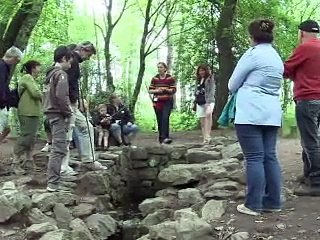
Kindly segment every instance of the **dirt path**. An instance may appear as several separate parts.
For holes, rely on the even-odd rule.
[[[320,199],[316,197],[300,197],[293,199],[287,199],[284,211],[279,214],[270,215],[270,214],[255,218],[239,214],[235,211],[235,207],[238,203],[231,203],[224,220],[216,224],[217,227],[225,226],[229,220],[230,225],[241,231],[252,232],[258,232],[257,237],[252,239],[277,239],[275,240],[295,239],[299,240],[301,239],[316,240],[320,239]],[[278,144],[279,156],[283,170],[284,186],[290,189],[294,187],[293,181],[301,172],[302,167],[300,157],[300,144],[298,139],[280,139]],[[176,133],[172,135],[175,143],[201,143],[201,139],[200,132],[196,131],[182,133]],[[14,141],[9,139],[8,143],[0,145],[0,162],[6,161],[12,150]],[[147,145],[152,141],[156,141],[156,134],[140,134],[136,144],[139,145]],[[229,135],[234,133],[228,131],[216,131],[213,135]],[[43,141],[37,144],[36,148],[39,149],[43,146]],[[229,219],[233,219],[231,223]]]

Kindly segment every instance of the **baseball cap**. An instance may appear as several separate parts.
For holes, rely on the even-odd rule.
[[[299,25],[299,28],[301,31],[313,33],[318,33],[320,32],[320,28],[318,23],[316,21],[312,20],[307,20],[303,22]]]

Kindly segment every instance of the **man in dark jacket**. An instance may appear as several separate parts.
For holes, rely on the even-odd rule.
[[[48,180],[47,191],[52,192],[63,190],[66,190],[59,185],[61,165],[63,159],[66,155],[68,146],[68,131],[70,128],[70,119],[72,115],[72,110],[70,102],[68,76],[66,70],[71,67],[72,53],[66,46],[59,46],[54,53],[55,66],[47,72],[44,88],[44,95],[43,108],[46,118],[49,122],[52,136],[52,145],[48,165],[48,170],[47,174]]]
[[[96,160],[95,162],[94,139],[94,130],[92,125],[87,118],[79,109],[79,104],[81,100],[80,93],[80,80],[81,76],[80,71],[80,64],[84,61],[89,60],[92,55],[96,54],[96,50],[94,46],[91,42],[87,41],[76,46],[72,45],[73,55],[73,60],[70,68],[67,72],[69,81],[69,93],[71,105],[73,110],[73,114],[71,120],[71,126],[72,132],[75,128],[79,144],[78,150],[82,163],[91,169],[96,170],[103,170],[108,169]],[[68,175],[74,175],[76,174],[73,170],[69,165],[69,157],[66,157],[62,164],[62,173]]]
[[[19,63],[22,57],[22,52],[17,48],[13,46],[7,50],[4,56],[0,61],[0,143],[3,141],[10,132],[10,129],[8,123],[8,110],[10,106],[10,101],[9,103],[10,95],[10,91],[9,87],[10,81],[10,77],[11,67],[16,64]]]

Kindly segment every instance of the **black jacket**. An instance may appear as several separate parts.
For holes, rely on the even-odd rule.
[[[10,92],[9,86],[10,82],[10,78],[9,80],[11,68],[9,64],[7,64],[2,58],[0,61],[0,109],[2,109],[6,107],[8,107],[8,103]]]
[[[115,121],[120,120],[120,125],[125,125],[129,122],[133,123],[134,120],[128,108],[121,104],[118,109],[118,111],[114,105],[108,104],[107,107],[107,113],[112,116],[112,122],[117,122]]]
[[[75,103],[79,100],[80,94],[79,84],[80,78],[80,63],[83,61],[77,52],[73,52],[73,58],[70,69],[66,71],[68,75],[69,87],[69,93],[70,101],[71,103]]]

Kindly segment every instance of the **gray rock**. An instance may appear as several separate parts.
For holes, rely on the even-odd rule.
[[[119,159],[119,155],[115,154],[107,153],[109,152],[103,152],[105,153],[100,153],[99,156],[99,158],[105,160],[109,160],[118,161]]]
[[[209,191],[204,194],[205,198],[219,200],[223,200],[228,199],[234,197],[237,193],[237,192],[226,190],[221,190],[217,189],[219,190],[213,190]]]
[[[146,235],[145,235],[137,239],[138,240],[152,240],[148,237],[151,235],[148,234]]]
[[[49,232],[43,235],[39,240],[72,240],[71,236],[71,232],[63,229],[62,230],[58,230]]]
[[[177,206],[178,202],[176,198],[172,197],[156,197],[158,198],[153,198],[144,200],[139,206],[139,209],[143,215],[144,216],[145,216],[156,211],[160,209],[175,209]]]
[[[60,180],[66,182],[76,182],[78,179],[76,176],[66,175],[62,175]]]
[[[17,186],[21,185],[19,186],[23,185],[28,184],[33,181],[32,177],[28,176],[24,176],[22,177],[21,177],[17,179],[14,180],[14,181]]]
[[[187,162],[190,163],[201,163],[205,162],[209,160],[218,160],[222,158],[221,154],[220,152],[210,151],[204,151],[201,149],[190,149],[186,155]]]
[[[141,187],[151,188],[154,184],[155,183],[151,180],[144,180],[142,181],[141,182]]]
[[[199,190],[194,188],[186,188],[188,189],[183,189],[178,191],[178,199],[182,201],[184,206],[185,205],[188,206],[188,207],[199,202],[201,202],[204,200]]]
[[[110,215],[94,214],[90,216],[85,220],[85,221],[88,227],[91,231],[93,235],[96,239],[103,240],[107,239],[111,236],[115,234],[117,230],[117,222]]]
[[[149,238],[152,239],[170,240],[174,240],[177,239],[176,236],[176,222],[174,221],[167,221],[150,227],[149,230]]]
[[[173,185],[180,185],[198,181],[203,177],[216,178],[220,178],[227,175],[226,169],[222,165],[220,162],[212,163],[208,163],[196,164],[182,164],[172,165],[164,169],[159,173],[158,177],[160,181],[166,183],[170,183]]]
[[[142,220],[141,224],[147,227],[148,227],[159,224],[164,221],[169,219],[173,217],[173,215],[174,211],[170,209],[161,209],[149,214]]]
[[[149,158],[148,163],[149,167],[154,168],[160,165],[160,164],[163,165],[169,161],[169,160],[168,156],[164,155],[151,155]]]
[[[130,240],[137,239],[143,233],[145,233],[145,228],[142,227],[140,219],[136,218],[128,220],[124,221],[123,222],[121,228],[122,229],[121,234],[122,239],[120,240]]]
[[[154,194],[158,197],[176,196],[178,196],[178,190],[174,188],[168,188],[160,190]]]
[[[158,169],[154,168],[144,168],[146,169],[142,169],[137,172],[137,177],[140,179],[149,180],[153,180],[157,178],[158,174]]]
[[[183,158],[185,158],[186,153],[187,155],[188,148],[186,146],[182,145],[175,145],[175,146],[170,155],[171,159],[175,160],[179,160]]]
[[[239,184],[246,185],[246,175],[243,169],[239,169],[228,173],[228,178],[239,183]]]
[[[130,156],[132,160],[147,160],[148,158],[148,154],[146,149],[144,148],[139,147],[135,148],[132,148],[130,151]]]
[[[241,190],[241,192],[240,190],[236,196],[236,199],[239,200],[241,200],[245,198],[246,194],[244,190]]]
[[[243,154],[240,144],[237,142],[230,145],[227,145],[226,147],[222,149],[221,153],[222,153],[223,158],[227,159],[232,158],[236,158],[240,160],[243,160],[244,157]]]
[[[227,202],[223,200],[219,201],[215,200],[209,200],[205,205],[202,210],[202,219],[203,219],[208,222],[211,222],[219,219],[222,217],[226,210],[227,204]]]
[[[94,240],[94,238],[86,225],[81,219],[78,218],[73,220],[70,223],[70,227],[72,230],[71,237],[72,235],[72,240]]]
[[[66,208],[64,204],[60,203],[57,203],[54,208],[53,210],[55,215],[55,219],[57,220],[57,225],[58,223],[59,228],[64,229],[68,229],[69,225],[69,224],[73,218],[68,208]]]
[[[146,148],[146,152],[147,150],[148,154],[163,155],[165,155],[169,152],[167,151],[172,151],[168,149],[172,148],[173,147],[161,145],[149,145]]]
[[[136,161],[132,161],[132,166],[134,169],[145,168],[149,166],[148,161],[142,161],[134,160]]]
[[[26,233],[27,239],[32,239],[39,238],[44,234],[48,232],[54,231],[58,230],[57,226],[54,225],[48,222],[43,222],[45,223],[35,224],[34,224],[27,228]]]
[[[209,224],[204,220],[199,218],[197,214],[193,212],[191,208],[187,208],[189,209],[182,209],[175,212],[175,218],[177,222],[176,225],[176,229],[177,239],[189,240],[200,239],[206,240],[211,239],[211,232],[212,232],[210,224]]]
[[[22,192],[16,189],[15,184],[16,183],[9,181],[11,182],[6,182],[4,183],[2,188],[0,194],[6,197],[9,202],[16,208],[18,212],[21,212],[23,210],[27,210],[31,208],[32,203],[30,197],[25,194]]]
[[[238,191],[240,186],[238,185],[240,184],[234,181],[230,181],[226,180],[228,181],[220,181],[215,183],[208,189],[209,191],[212,190],[225,190],[234,191]]]
[[[9,190],[16,190],[16,187],[14,182],[10,181],[4,183],[2,188],[0,189],[4,191]]]
[[[240,232],[233,234],[230,239],[231,240],[249,240],[250,238],[250,236],[248,232]]]
[[[78,196],[68,192],[63,192],[51,193],[45,192],[47,193],[37,193],[32,196],[32,201],[33,205],[40,209],[40,210],[44,212],[52,210],[56,203],[62,203],[67,206],[71,206],[75,205],[78,201]]]
[[[102,172],[95,172],[91,171],[86,173],[79,179],[78,185],[79,183],[79,189],[89,194],[98,195],[102,195],[110,192],[110,180],[108,175]]]
[[[79,218],[88,216],[95,212],[96,208],[94,205],[85,203],[81,203],[73,209],[72,213],[75,218]]]
[[[13,216],[19,212],[14,206],[13,203],[8,200],[6,196],[2,195],[1,197],[0,195],[0,223],[5,223],[7,221]]]
[[[54,206],[56,202],[56,198],[54,193],[50,193],[46,192],[47,193],[37,193],[32,196],[32,201],[33,205],[40,209],[43,212],[50,211]]]
[[[40,224],[46,222],[47,222],[53,225],[57,225],[57,223],[55,219],[49,217],[40,211],[40,209],[36,208],[32,208],[34,209],[30,209],[26,214],[26,217],[30,225],[31,224]]]

